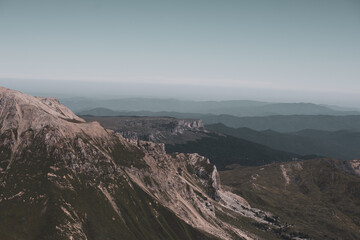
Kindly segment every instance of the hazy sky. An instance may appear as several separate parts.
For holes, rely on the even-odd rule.
[[[214,89],[218,87],[223,90],[219,97],[240,99],[247,98],[261,99],[260,94],[276,97],[281,91],[284,99],[295,100],[284,93],[297,91],[304,101],[313,99],[317,96],[328,97],[329,103],[332,98],[350,102],[355,101],[360,102],[360,98],[356,97],[360,90],[360,0],[220,0],[162,1],[150,0],[142,1],[100,0],[96,1],[88,0],[0,0],[0,86],[2,79],[29,79],[42,79],[47,81],[60,80],[96,81],[117,82],[117,86],[128,83],[160,86],[165,82],[167,87],[173,84],[201,89],[201,85]],[[232,89],[232,94],[228,95],[225,89]],[[235,89],[239,90],[242,95],[237,96]],[[210,90],[207,98],[211,98]]]

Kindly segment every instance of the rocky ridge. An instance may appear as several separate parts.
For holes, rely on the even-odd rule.
[[[216,167],[210,163],[208,159],[197,154],[166,154],[163,144],[129,139],[104,128],[97,122],[87,123],[59,103],[56,99],[34,97],[1,87],[0,92],[0,224],[0,231],[5,239],[191,239],[266,239],[270,236],[275,239],[274,230],[284,227],[269,213],[253,208],[241,197],[222,189]],[[266,230],[256,228],[253,224],[245,229],[235,221],[240,218],[244,219],[249,223],[266,224]]]
[[[174,143],[185,142],[189,140],[193,140],[199,138],[208,132],[204,127],[203,122],[198,119],[179,119],[168,117],[134,117],[126,116],[108,117],[84,116],[83,117],[87,122],[98,121],[106,128],[111,129],[119,133],[124,137],[136,140],[143,140],[161,143]]]

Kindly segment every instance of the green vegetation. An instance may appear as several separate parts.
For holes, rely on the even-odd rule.
[[[222,210],[226,212],[224,213],[220,211],[216,211],[216,216],[220,219],[233,225],[243,230],[256,235],[257,236],[267,240],[276,240],[281,239],[278,235],[273,232],[266,227],[266,229],[263,228],[262,225],[256,225],[259,224],[259,223],[252,220],[248,218],[238,215],[236,217],[232,217],[231,214],[232,213],[228,214],[226,213],[231,211],[224,209]]]
[[[0,166],[2,169],[6,169],[9,163],[9,161],[11,157],[11,148],[10,143],[6,144],[1,144],[0,147]],[[11,139],[12,134],[13,134],[17,133],[16,129],[12,129],[14,130],[8,130],[1,135],[0,136],[0,142],[3,143],[4,143],[6,139]]]
[[[358,239],[360,226],[360,177],[352,174],[347,171],[347,163],[342,161],[327,159],[320,159],[297,162],[277,163],[259,167],[234,167],[233,169],[220,172],[222,183],[231,187],[233,191],[246,199],[253,207],[257,207],[271,212],[280,217],[280,221],[290,224],[294,224],[294,231],[301,234],[305,233],[316,239]],[[283,165],[289,180],[287,185],[280,165]]]
[[[145,239],[214,239],[213,237],[195,229],[181,220],[167,208],[163,207],[134,183],[126,181],[122,173],[113,172],[110,164],[101,160],[93,162],[78,155],[76,164],[85,164],[83,169],[73,169],[69,166],[75,162],[64,162],[65,153],[78,148],[74,143],[65,143],[59,142],[57,147],[50,147],[45,144],[44,136],[55,129],[45,128],[38,134],[31,131],[25,133],[30,144],[18,155],[10,169],[5,172],[0,172],[0,179],[2,183],[0,187],[1,198],[0,205],[0,239],[12,240],[67,239],[66,232],[63,233],[57,228],[68,224],[76,231],[75,226],[80,228],[79,233],[71,232],[76,239],[82,239],[82,230],[90,240]],[[119,141],[112,152],[114,159],[119,166],[130,165],[143,168],[143,153],[136,149],[129,149],[122,146]],[[120,216],[100,188],[104,189],[110,193],[119,211]],[[92,141],[84,137],[83,141],[89,149],[93,149]]]
[[[125,147],[122,143],[119,142],[119,140],[115,140],[115,144],[111,149],[111,154],[113,158],[116,163],[122,166],[130,167],[132,166],[138,168],[143,168],[147,167],[146,163],[141,159],[144,157],[144,153],[138,149],[134,147],[129,148]]]
[[[209,239],[206,235],[194,229],[179,219],[167,209],[160,205],[133,183],[133,189],[125,180],[117,179],[117,188],[113,189],[112,195],[121,215],[118,215],[100,190],[90,186],[84,186],[83,182],[88,182],[84,179],[81,179],[74,198],[69,197],[69,201],[79,214],[86,217],[84,228],[89,239],[170,239]]]
[[[224,169],[227,165],[234,164],[238,164],[246,166],[255,166],[267,164],[273,162],[290,161],[295,157],[299,159],[300,155],[274,150],[265,146],[229,136],[223,136],[216,134],[208,134],[208,136],[197,140],[188,142],[184,144],[177,144],[173,145],[169,144],[166,145],[166,151],[170,153],[175,152],[198,153],[209,158],[213,165],[214,163],[218,169]]]
[[[231,128],[221,124],[214,124],[212,125],[206,125],[206,128],[215,131],[225,134],[257,143],[262,144],[274,149],[296,153],[302,155],[308,155],[315,154],[319,156],[324,156],[342,159],[345,160],[352,160],[360,157],[360,132],[354,132],[342,130],[333,132],[310,129],[292,133],[281,133],[270,130],[262,131],[258,131],[247,128]]]

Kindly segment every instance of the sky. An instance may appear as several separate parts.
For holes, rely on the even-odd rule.
[[[170,0],[132,1],[110,0],[0,0],[0,85],[35,92],[86,94],[86,85],[94,86],[87,93],[109,95],[149,95],[161,97],[212,99],[246,99],[276,101],[302,101],[354,106],[360,106],[360,28],[360,0],[189,0],[176,1]]]

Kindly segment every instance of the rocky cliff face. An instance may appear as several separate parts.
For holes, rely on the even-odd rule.
[[[360,176],[360,160],[358,159],[354,160],[349,161],[349,164],[351,169],[356,175]]]
[[[175,132],[180,132],[180,133],[186,130],[191,130],[196,131],[203,130],[204,128],[204,126],[202,120],[196,119],[181,119],[177,121],[177,125],[175,128]]]
[[[102,117],[84,116],[84,119],[89,122],[94,121],[98,121],[105,127],[113,130],[121,134],[123,137],[138,140],[143,140],[162,143],[182,143],[190,140],[194,140],[200,138],[207,133],[201,120],[197,119],[178,119],[167,117],[121,117],[123,116],[115,117]]]
[[[254,239],[276,237],[275,230],[283,227],[271,214],[253,208],[241,197],[222,189],[216,167],[210,164],[208,159],[197,154],[166,154],[163,144],[124,138],[111,130],[105,129],[96,122],[87,123],[59,103],[56,99],[34,97],[4,88],[0,89],[0,239],[215,239]],[[181,127],[201,128],[201,122],[182,122]],[[258,229],[256,224],[267,225]]]

